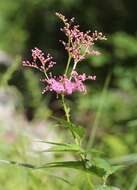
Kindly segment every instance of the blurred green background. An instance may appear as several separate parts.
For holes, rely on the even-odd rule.
[[[38,72],[27,70],[22,67],[21,60],[25,58],[30,58],[32,48],[39,47],[45,52],[51,53],[57,62],[56,73],[62,73],[67,59],[62,44],[58,41],[65,38],[60,31],[61,25],[54,12],[60,12],[65,14],[68,18],[75,17],[80,26],[81,30],[85,31],[90,29],[101,31],[105,34],[108,40],[97,44],[96,47],[101,51],[102,55],[98,57],[92,57],[80,64],[79,71],[83,71],[97,75],[97,81],[88,83],[88,94],[82,95],[77,93],[68,99],[74,120],[82,125],[86,128],[85,146],[91,146],[92,126],[97,125],[97,131],[95,139],[94,147],[104,152],[104,156],[110,159],[112,162],[127,165],[124,169],[118,172],[109,179],[109,183],[119,187],[124,190],[137,190],[137,13],[137,0],[107,0],[103,1],[97,0],[0,0],[0,159],[6,159],[31,162],[37,164],[41,163],[54,159],[58,160],[63,159],[60,155],[39,154],[34,150],[43,148],[32,141],[37,138],[49,140],[50,139],[56,139],[56,141],[62,141],[66,139],[67,135],[65,131],[56,127],[49,118],[53,114],[59,117],[63,115],[63,111],[55,95],[51,94],[41,95],[42,84],[38,81],[41,77]],[[11,190],[15,189],[22,190],[29,189],[27,190],[77,189],[86,190],[90,189],[85,179],[84,174],[66,170],[33,171],[29,170],[1,164],[0,171],[0,189],[5,190]],[[70,186],[52,176],[53,174],[56,176],[64,176],[72,181],[76,185]],[[99,184],[100,180],[95,178],[95,182]]]

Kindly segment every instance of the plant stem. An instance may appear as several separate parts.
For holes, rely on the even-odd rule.
[[[44,70],[44,73],[47,79],[49,79],[49,78],[46,71],[44,67],[43,66]]]
[[[73,71],[75,70],[78,62],[74,62],[74,64],[71,72],[70,79],[71,81]]]
[[[69,111],[70,113],[70,108],[68,107],[67,106],[65,102],[64,95],[61,95],[62,99],[62,102],[65,114],[67,121],[67,122],[71,123],[70,118],[70,114]],[[73,130],[70,129],[71,132],[76,144],[80,146],[80,143],[78,139],[73,131]],[[81,157],[83,161],[84,159],[83,154]],[[81,155],[81,154],[80,153],[80,155]]]
[[[66,68],[65,73],[65,75],[67,75],[70,63],[72,58],[70,54],[69,55],[69,56]]]
[[[70,114],[69,111],[70,113],[70,108],[68,107],[67,106],[65,102],[64,95],[61,95],[62,99],[62,102],[64,110],[66,116],[67,122],[71,123],[70,120]],[[81,146],[79,141],[74,132],[72,132],[74,131],[70,129],[71,132],[76,144],[79,146]],[[83,162],[84,166],[85,166],[85,155],[84,155],[81,153],[80,152],[80,157]]]
[[[65,75],[67,75],[69,67],[72,57],[69,52],[68,54],[68,58],[67,65],[65,71]],[[71,42],[70,37],[68,40],[68,47],[69,47]]]
[[[72,69],[72,72],[75,70],[78,62],[74,62],[74,65]]]
[[[70,117],[70,108],[68,107],[67,106],[65,102],[65,99],[63,94],[61,95],[62,101],[62,102],[65,114],[67,121],[68,122],[71,124]],[[86,169],[87,168],[86,163],[86,155],[82,153],[79,153],[80,158],[83,163],[83,165]],[[79,140],[73,131],[73,130],[70,129],[70,131],[73,137],[76,144],[81,147],[81,144]],[[88,178],[88,182],[91,188],[91,190],[95,189],[93,188],[94,186],[90,180],[89,179],[88,177],[87,180]]]
[[[88,183],[90,187],[90,190],[94,190],[94,186],[91,181],[87,173],[86,176]]]
[[[67,106],[65,102],[64,95],[63,94],[61,95],[62,101],[62,102],[65,114],[67,122],[70,123],[70,113],[69,115],[70,110]],[[73,131],[70,129],[71,132],[74,139],[76,139],[76,137]]]
[[[70,118],[69,111],[70,111],[65,102],[64,95],[63,94],[61,95],[62,101],[62,102],[65,113],[67,121],[68,122],[70,122]]]

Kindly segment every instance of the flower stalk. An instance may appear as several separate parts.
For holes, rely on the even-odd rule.
[[[59,13],[55,14],[63,21],[64,27],[60,30],[67,36],[68,42],[61,41],[64,47],[68,54],[68,60],[66,65],[65,70],[61,75],[55,77],[54,73],[49,70],[57,63],[53,61],[53,57],[49,54],[45,55],[39,48],[34,48],[32,51],[32,61],[23,61],[24,66],[37,69],[43,73],[44,73],[44,77],[41,81],[46,85],[42,92],[44,94],[48,92],[53,92],[57,94],[57,96],[61,97],[62,105],[64,110],[66,121],[69,125],[69,129],[77,146],[79,151],[76,151],[79,156],[80,160],[78,162],[82,163],[82,169],[87,172],[89,172],[91,167],[87,159],[87,152],[83,150],[81,143],[82,137],[81,132],[76,129],[81,130],[80,126],[75,125],[71,122],[70,115],[70,110],[69,106],[65,103],[65,97],[70,95],[75,92],[86,93],[87,91],[85,83],[86,80],[90,80],[95,81],[97,76],[91,75],[87,76],[84,72],[81,74],[78,73],[77,68],[81,61],[85,60],[88,56],[97,56],[101,53],[94,50],[94,43],[98,40],[104,40],[106,39],[101,32],[96,31],[92,33],[89,31],[85,32],[81,32],[78,25],[74,25],[74,18],[70,19],[70,21],[63,15]],[[93,190],[93,185],[90,180],[89,184]],[[56,142],[51,144],[57,144]],[[88,180],[89,182],[89,177]]]

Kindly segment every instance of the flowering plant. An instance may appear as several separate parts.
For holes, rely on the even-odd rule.
[[[69,20],[63,15],[59,13],[56,13],[57,17],[63,22],[64,26],[61,30],[65,34],[67,38],[67,42],[61,41],[64,47],[68,54],[68,60],[63,74],[59,76],[55,76],[53,72],[49,71],[55,66],[56,62],[52,59],[54,58],[49,54],[45,55],[39,48],[34,48],[32,51],[32,61],[25,60],[23,63],[24,66],[37,69],[43,73],[45,77],[40,81],[46,84],[42,92],[44,94],[50,92],[56,93],[58,97],[61,97],[63,107],[66,119],[55,118],[59,125],[66,127],[71,133],[74,140],[74,143],[62,143],[42,141],[40,142],[52,144],[52,148],[48,149],[48,152],[60,152],[58,153],[67,152],[72,152],[78,155],[78,160],[67,161],[53,162],[45,164],[44,163],[44,167],[60,167],[73,168],[84,171],[85,173],[89,173],[97,175],[103,179],[103,184],[99,186],[95,187],[94,183],[90,182],[90,189],[107,190],[111,189],[113,190],[118,188],[108,186],[106,184],[108,176],[115,172],[120,166],[112,166],[110,163],[99,156],[96,153],[95,149],[84,149],[82,146],[82,142],[84,135],[84,128],[80,126],[75,124],[71,121],[70,110],[69,106],[65,103],[65,97],[70,95],[75,92],[86,93],[87,91],[85,83],[86,80],[96,80],[96,76],[94,75],[87,76],[85,73],[79,74],[77,70],[79,63],[85,59],[90,56],[97,56],[101,53],[94,50],[94,43],[98,40],[106,40],[106,37],[100,32],[96,31],[92,33],[89,31],[85,32],[81,32],[79,26],[74,24],[74,18]]]

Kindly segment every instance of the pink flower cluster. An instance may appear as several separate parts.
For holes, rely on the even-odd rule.
[[[35,68],[43,72],[44,73],[46,72],[56,64],[57,63],[53,61],[53,57],[49,54],[48,53],[46,57],[43,52],[39,49],[35,47],[36,48],[32,49],[32,60],[33,58],[32,62],[28,61],[29,60],[23,61],[23,66],[34,68]]]
[[[28,67],[35,68],[45,73],[46,74],[46,78],[40,81],[46,83],[46,86],[42,93],[44,93],[48,91],[52,91],[58,94],[70,95],[71,94],[76,91],[82,92],[85,93],[86,91],[86,87],[83,82],[86,80],[96,80],[96,76],[86,76],[86,74],[78,75],[79,74],[75,71],[74,70],[71,74],[71,77],[69,78],[65,75],[57,77],[56,76],[52,77],[50,73],[49,77],[47,74],[47,71],[56,63],[52,61],[52,57],[49,54],[45,57],[43,52],[40,49],[36,48],[32,50],[32,62],[28,61],[29,60],[23,61],[23,65]],[[39,60],[39,63],[35,61]]]
[[[35,68],[41,71],[45,74],[45,78],[46,79],[40,80],[46,84],[46,86],[43,91],[43,93],[50,91],[54,92],[58,94],[69,95],[77,91],[85,93],[86,91],[86,87],[84,83],[87,80],[96,80],[96,76],[88,76],[87,77],[85,73],[81,74],[77,74],[76,67],[77,63],[84,59],[88,56],[93,55],[99,55],[99,52],[94,50],[93,49],[94,42],[99,39],[100,40],[102,40],[107,39],[102,35],[101,31],[99,34],[96,30],[94,33],[90,33],[90,31],[86,32],[87,33],[82,32],[79,30],[79,26],[72,26],[73,21],[74,23],[74,18],[70,19],[70,21],[67,21],[69,20],[65,18],[65,16],[59,13],[55,14],[63,21],[64,25],[64,26],[62,30],[68,38],[68,42],[66,44],[63,40],[62,43],[64,44],[65,48],[68,52],[69,55],[68,64],[67,63],[65,74],[62,75],[58,77],[57,77],[51,74],[53,73],[48,73],[49,69],[53,67],[56,63],[53,60],[52,56],[49,54],[45,55],[40,49],[36,48],[35,47],[32,51],[32,60],[31,62],[27,60],[23,61],[23,65],[28,67]],[[68,69],[70,62],[71,59],[73,59],[74,64],[70,73],[68,73],[69,69]]]
[[[96,76],[88,76],[88,78],[85,74],[85,73],[81,75],[77,75],[79,74],[75,71],[74,70],[71,76],[71,79],[70,79],[65,75],[61,76],[57,78],[55,76],[53,79],[53,77],[49,79],[45,79],[41,81],[48,83],[47,84],[47,85],[45,89],[44,88],[43,93],[44,93],[48,91],[53,91],[57,93],[58,94],[70,95],[71,94],[76,91],[77,91],[81,92],[86,93],[86,87],[83,82],[86,80],[96,80]]]
[[[106,39],[100,31],[99,33],[96,31],[92,33],[89,31],[85,32],[85,33],[80,31],[79,26],[80,25],[74,25],[73,27],[72,23],[74,22],[74,18],[73,18],[69,21],[64,17],[65,16],[59,13],[56,13],[57,16],[63,21],[65,26],[61,29],[65,34],[69,40],[68,41],[67,43],[63,41],[62,42],[65,47],[65,48],[72,57],[74,60],[74,62],[78,62],[83,60],[88,56],[94,55],[98,55],[101,54],[97,51],[93,50],[94,41],[100,40],[104,40]]]

